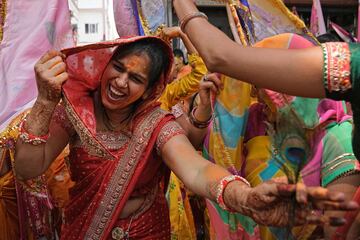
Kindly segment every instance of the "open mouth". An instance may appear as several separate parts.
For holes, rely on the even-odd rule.
[[[109,84],[108,90],[107,93],[108,96],[111,100],[116,101],[121,99],[125,97],[127,95],[123,93],[118,90]]]

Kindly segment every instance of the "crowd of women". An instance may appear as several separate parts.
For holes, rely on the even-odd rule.
[[[360,235],[358,208],[359,162],[359,100],[357,96],[358,60],[358,44],[326,43],[317,47],[301,36],[286,34],[263,40],[254,47],[243,47],[234,42],[207,21],[206,15],[198,10],[192,0],[172,0],[181,28],[166,28],[159,37],[142,36],[119,39],[45,53],[34,66],[38,95],[33,107],[12,121],[5,132],[0,164],[1,192],[22,198],[20,209],[26,209],[21,214],[7,211],[10,201],[2,203],[1,214],[8,217],[1,226],[6,226],[0,235],[3,239],[51,239],[56,238],[69,239],[193,239],[197,236],[192,230],[197,223],[192,213],[189,198],[194,194],[212,201],[223,211],[251,219],[254,230],[249,239],[279,239],[292,238],[313,239],[318,236],[328,239],[357,239]],[[246,136],[246,162],[240,174],[232,174],[226,169],[205,159],[199,152],[213,119],[212,98],[225,89],[222,74],[253,84],[253,94],[258,100],[250,107]],[[189,54],[189,70],[181,69],[183,58],[174,58],[169,41],[177,36],[182,39]],[[23,193],[16,195],[5,187],[15,176]],[[352,115],[347,109],[339,99],[351,102]],[[245,234],[231,237],[245,239]],[[5,138],[15,139],[11,145]],[[36,196],[42,197],[43,202],[38,202]],[[250,226],[235,226],[244,229]]]

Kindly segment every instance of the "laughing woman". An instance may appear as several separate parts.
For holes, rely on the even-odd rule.
[[[72,179],[76,183],[70,192],[70,201],[65,210],[65,222],[61,235],[62,239],[160,239],[170,239],[170,227],[167,205],[164,196],[164,186],[170,169],[194,192],[218,202],[222,207],[232,209],[252,217],[255,221],[266,225],[283,226],[292,222],[288,214],[293,204],[294,186],[270,182],[251,188],[246,181],[240,177],[231,175],[225,170],[210,163],[197,154],[172,116],[158,107],[157,100],[164,88],[172,62],[171,50],[167,44],[158,38],[148,37],[137,37],[96,44],[65,50],[61,53],[52,50],[45,54],[35,66],[39,94],[36,103],[22,124],[21,133],[16,146],[15,167],[18,179],[28,179],[42,174],[66,145],[70,145],[69,166]],[[342,219],[332,220],[309,215],[310,209],[305,207],[308,196],[314,208],[325,208],[349,210],[357,208],[356,204],[344,201],[342,194],[329,192],[321,188],[310,188],[297,192],[297,199],[303,206],[296,209],[295,224],[303,224],[307,221],[317,223],[326,222],[341,223]],[[59,103],[63,93],[63,101]]]

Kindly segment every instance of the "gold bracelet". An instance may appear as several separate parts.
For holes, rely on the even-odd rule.
[[[180,29],[184,32],[185,32],[185,28],[189,21],[195,18],[203,18],[207,20],[208,20],[208,18],[206,14],[202,12],[195,12],[191,13],[185,16],[180,22]]]

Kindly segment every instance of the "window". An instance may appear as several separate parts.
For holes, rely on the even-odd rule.
[[[94,24],[90,24],[86,23],[85,26],[85,33],[87,34],[98,33],[98,23]]]

